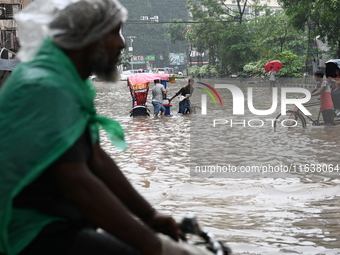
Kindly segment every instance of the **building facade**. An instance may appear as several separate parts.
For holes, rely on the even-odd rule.
[[[1,48],[0,53],[0,57],[5,59],[14,58],[16,53],[19,48],[19,43],[17,33],[17,24],[13,18],[15,14],[32,2],[32,0],[0,0],[0,44]]]
[[[249,19],[265,14],[265,12],[256,10],[257,9],[251,6],[254,4],[251,0],[247,2],[247,5],[245,9],[244,10],[244,17],[245,19]],[[280,6],[276,0],[260,0],[259,5],[266,5],[272,9],[272,10],[277,11],[277,12],[282,10],[281,6]],[[224,3],[231,11],[235,11],[235,13],[238,13],[238,6],[236,2],[232,0],[228,0],[224,1]],[[243,1],[240,5],[241,7],[244,5]]]

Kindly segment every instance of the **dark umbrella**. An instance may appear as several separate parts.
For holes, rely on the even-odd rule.
[[[336,69],[340,69],[340,59],[332,59],[325,62],[326,69],[325,67],[325,74],[327,78],[329,77],[336,78],[337,76],[336,72],[335,71]]]
[[[273,70],[277,72],[283,68],[282,63],[281,63],[278,61],[272,61],[268,63],[264,66],[264,67],[267,72],[271,71],[270,70],[270,67],[272,67],[275,69]]]

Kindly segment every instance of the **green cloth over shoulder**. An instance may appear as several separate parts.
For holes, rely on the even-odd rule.
[[[14,70],[9,78],[0,91],[0,206],[0,252],[9,255],[17,254],[32,241],[46,224],[60,219],[43,214],[35,210],[12,208],[12,199],[26,186],[39,176],[45,169],[65,152],[78,139],[88,126],[90,130],[92,141],[99,141],[99,128],[102,127],[107,133],[114,145],[122,149],[126,148],[123,130],[118,122],[97,114],[94,106],[95,90],[93,85],[89,80],[83,81],[79,76],[71,60],[57,47],[52,43],[50,39],[46,39],[33,61],[19,64]]]

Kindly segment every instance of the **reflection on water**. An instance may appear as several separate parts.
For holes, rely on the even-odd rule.
[[[123,152],[113,148],[103,132],[101,141],[103,146],[115,160],[133,184],[157,209],[173,215],[177,220],[189,213],[195,213],[206,228],[227,241],[235,254],[340,254],[339,228],[340,218],[340,207],[339,198],[340,186],[339,173],[321,173],[311,176],[300,174],[293,178],[190,178],[190,135],[194,135],[190,127],[193,121],[204,121],[200,114],[189,116],[180,116],[176,113],[178,108],[176,100],[173,101],[173,116],[160,118],[144,117],[128,117],[131,106],[130,94],[124,81],[114,84],[95,83],[98,91],[96,101],[98,112],[118,120],[125,130],[129,149]],[[234,165],[267,163],[276,164],[308,164],[313,163],[338,164],[340,156],[338,143],[340,127],[315,127],[310,125],[304,130],[286,129],[277,134],[268,127],[262,130],[250,129],[245,130],[241,127],[231,128],[221,127],[214,131],[219,138],[214,140],[203,132],[197,141],[201,144],[200,150],[195,153],[196,157],[206,161],[222,160]],[[271,102],[271,92],[269,88],[264,87],[255,89],[254,108],[269,109]],[[218,149],[222,146],[227,153],[223,159],[215,158],[216,154],[208,150],[207,144],[214,144]],[[169,98],[182,86],[186,84],[184,80],[170,86]],[[224,106],[232,110],[232,103],[226,94],[222,94]],[[200,103],[200,90],[196,89],[192,101]],[[208,98],[208,110],[219,111],[219,106],[210,105]],[[224,82],[208,80],[203,82],[213,85]],[[269,117],[276,117],[277,112]],[[149,104],[152,111],[151,99]],[[249,118],[247,111],[245,118]]]

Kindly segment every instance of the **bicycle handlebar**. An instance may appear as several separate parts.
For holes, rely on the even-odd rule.
[[[183,218],[179,226],[182,232],[186,234],[193,234],[202,238],[205,242],[204,245],[205,243],[206,248],[212,252],[217,255],[231,255],[232,253],[231,249],[225,245],[223,241],[219,240],[217,240],[215,236],[210,232],[201,229],[197,221],[197,217],[195,215],[191,215]]]

